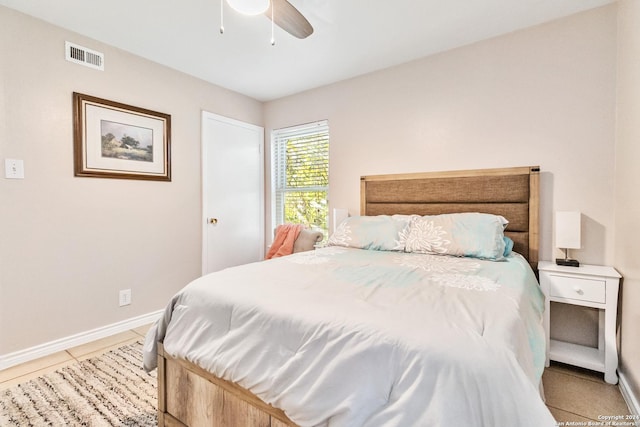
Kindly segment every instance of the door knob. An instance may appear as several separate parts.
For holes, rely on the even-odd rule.
[[[216,218],[210,218],[208,222],[211,224],[216,224],[218,223],[218,219]]]

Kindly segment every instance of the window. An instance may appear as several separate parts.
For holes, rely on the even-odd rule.
[[[285,223],[295,223],[323,231],[326,237],[328,230],[328,207],[329,137],[328,121],[323,121],[303,125],[275,130],[272,134],[272,169],[274,201],[274,213],[273,218],[274,226]]]

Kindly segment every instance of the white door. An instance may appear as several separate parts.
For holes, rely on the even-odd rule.
[[[203,274],[219,270],[228,267],[257,261],[264,258],[264,129],[260,127],[203,111],[202,122],[203,224]]]

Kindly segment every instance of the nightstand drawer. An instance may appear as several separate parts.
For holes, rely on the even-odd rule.
[[[578,278],[549,274],[550,283],[549,284],[549,293],[551,297],[563,298],[604,304],[606,301],[606,280]]]

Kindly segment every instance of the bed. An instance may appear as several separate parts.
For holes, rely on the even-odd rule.
[[[240,266],[207,275],[187,285],[168,303],[163,317],[149,330],[144,347],[144,369],[158,369],[158,425],[163,426],[449,426],[552,426],[556,424],[542,400],[541,383],[545,351],[542,324],[543,298],[534,275],[538,254],[538,167],[510,168],[361,177],[361,216],[350,219],[330,237],[330,246],[267,261]],[[490,254],[451,256],[441,251],[442,227],[466,225],[469,219],[495,227],[496,218],[507,219],[508,225]],[[432,237],[425,252],[424,233],[426,228]],[[506,256],[509,239],[514,249]],[[465,241],[460,246],[464,251],[471,243]]]

